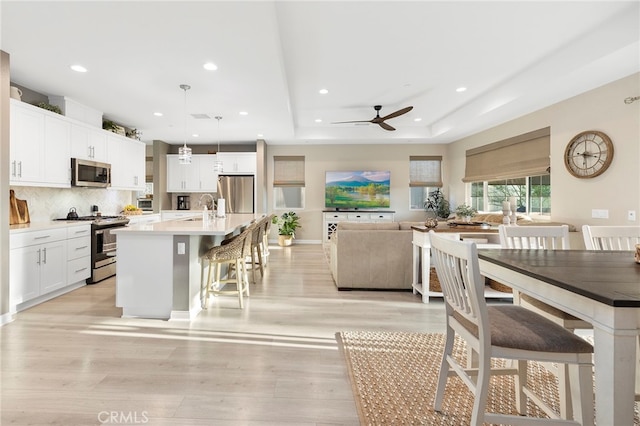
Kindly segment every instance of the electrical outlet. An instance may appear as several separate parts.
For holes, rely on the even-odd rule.
[[[592,218],[598,218],[605,219],[609,218],[609,211],[605,209],[593,209],[592,212]]]
[[[185,243],[181,242],[180,241],[177,245],[177,254],[182,255],[184,255],[186,251],[186,248]]]
[[[629,210],[628,213],[628,221],[636,221],[636,211],[634,210]]]

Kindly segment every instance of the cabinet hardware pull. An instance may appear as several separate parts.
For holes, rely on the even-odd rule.
[[[47,262],[46,250],[48,249],[44,248],[43,251],[43,263],[46,264]]]
[[[38,240],[43,239],[50,238],[50,235],[46,235],[42,236],[34,237],[34,240]]]
[[[19,161],[18,164],[18,177],[22,177],[22,161]]]
[[[37,264],[40,265],[41,263],[41,249],[38,249],[38,257]]]
[[[84,245],[86,246],[78,247],[74,250],[82,250],[87,248],[89,246]]]
[[[84,267],[84,268],[79,269],[75,271],[76,273],[84,271],[88,269],[89,268]]]

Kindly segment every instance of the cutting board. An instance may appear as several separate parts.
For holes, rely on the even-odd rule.
[[[27,202],[26,200],[20,200],[15,197],[14,190],[10,190],[10,202],[9,206],[10,212],[10,225],[30,223],[30,219]]]

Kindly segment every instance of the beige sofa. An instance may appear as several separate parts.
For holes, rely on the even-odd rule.
[[[341,290],[353,289],[408,290],[412,288],[412,235],[411,226],[421,224],[416,222],[370,223],[340,222],[329,243],[330,247],[330,262],[331,270],[335,284]]]

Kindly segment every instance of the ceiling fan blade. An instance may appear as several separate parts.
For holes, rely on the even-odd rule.
[[[396,130],[395,128],[391,126],[384,122],[380,122],[376,124],[378,124],[384,129],[389,131],[393,131]]]
[[[348,121],[336,122],[332,122],[332,124],[336,124],[353,123],[371,123],[374,121],[370,120],[358,120],[354,121]]]
[[[410,106],[403,108],[388,115],[383,117],[382,118],[383,121],[388,119],[397,117],[406,113],[407,113],[413,109],[413,106]]]

